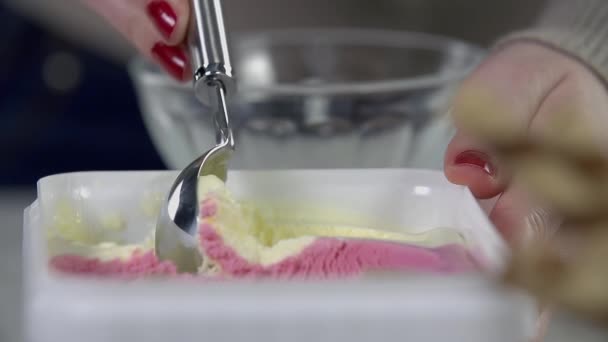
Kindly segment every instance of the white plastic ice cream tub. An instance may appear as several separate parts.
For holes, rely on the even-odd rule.
[[[164,194],[177,173],[171,172],[99,172],[66,174],[47,177],[39,182],[37,199],[25,212],[24,224],[25,332],[28,342],[72,342],[85,340],[89,342],[242,341],[320,342],[325,341],[435,341],[500,342],[526,341],[532,334],[536,315],[534,307],[527,298],[494,285],[491,274],[502,266],[508,250],[467,188],[449,184],[440,172],[416,170],[368,170],[242,171],[230,173],[228,186],[238,198],[244,199],[293,201],[316,204],[354,215],[334,216],[332,220],[360,220],[373,228],[394,227],[415,231],[444,227],[451,227],[460,231],[490,271],[488,275],[424,275],[420,274],[368,275],[359,280],[316,282],[205,283],[172,281],[146,281],[126,283],[60,276],[48,269],[46,232],[59,202],[69,202],[85,224],[96,228],[105,215],[120,215],[126,224],[129,238],[140,238],[154,226],[155,216],[150,214],[150,202]]]

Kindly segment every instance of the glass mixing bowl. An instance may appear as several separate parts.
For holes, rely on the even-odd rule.
[[[233,36],[232,55],[239,88],[228,104],[236,137],[237,150],[229,167],[239,169],[338,168],[398,167],[441,168],[445,148],[453,132],[447,114],[450,96],[461,81],[479,61],[483,51],[476,46],[449,38],[417,33],[376,30],[336,29],[314,30],[307,29],[264,32]],[[211,109],[203,106],[195,98],[190,84],[180,84],[171,80],[157,68],[141,59],[136,59],[130,66],[145,123],[158,150],[170,168],[181,169],[216,143]]]

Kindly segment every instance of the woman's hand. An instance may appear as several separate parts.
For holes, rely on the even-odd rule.
[[[81,0],[89,7],[103,17],[129,40],[138,49],[140,53],[151,58],[164,68],[168,73],[176,79],[182,81],[189,78],[187,59],[184,46],[189,17],[189,4],[187,0]]]
[[[560,304],[586,316],[608,324],[608,267],[608,93],[603,82],[578,60],[536,43],[517,42],[505,46],[487,59],[464,83],[455,99],[453,113],[459,131],[448,147],[445,162],[445,173],[452,182],[467,185],[478,198],[499,197],[490,217],[500,231],[512,242],[531,237],[538,242],[534,244],[515,245],[515,253],[504,279],[509,283],[527,289],[542,302]],[[554,231],[560,225],[560,231],[550,239],[539,239]],[[548,208],[560,218],[549,214]]]
[[[566,219],[585,219],[608,214],[604,209],[608,209],[608,153],[608,94],[602,82],[582,63],[560,52],[536,43],[516,42],[505,46],[488,58],[463,84],[454,101],[453,116],[459,131],[448,147],[445,160],[445,174],[452,182],[469,186],[477,198],[484,199],[499,196],[491,215],[492,220],[506,238],[513,242],[519,238],[546,233],[558,225],[549,214],[548,207]],[[542,203],[542,209],[535,205]]]

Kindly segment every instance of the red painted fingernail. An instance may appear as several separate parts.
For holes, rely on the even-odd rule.
[[[177,20],[177,16],[175,12],[169,4],[165,1],[151,1],[147,7],[147,12],[149,16],[153,21],[158,29],[165,38],[168,39],[170,38],[176,26]]]
[[[475,151],[466,151],[459,154],[454,160],[454,164],[459,165],[465,165],[477,167],[483,170],[488,174],[492,176],[495,175],[496,171],[490,160],[489,156],[483,153]]]
[[[156,43],[152,49],[151,52],[154,57],[167,71],[170,75],[177,79],[181,81],[185,80],[185,74],[187,63],[186,59],[186,55],[183,50],[179,47],[169,46],[162,43]]]

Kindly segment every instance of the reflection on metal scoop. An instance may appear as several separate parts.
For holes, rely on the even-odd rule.
[[[194,91],[200,101],[209,106],[217,107],[215,120],[217,145],[196,159],[181,172],[171,187],[166,203],[162,205],[156,227],[155,244],[156,255],[161,260],[173,261],[179,272],[195,273],[203,261],[198,249],[198,239],[196,235],[199,214],[198,181],[200,176],[214,175],[226,182],[227,177],[227,164],[235,147],[235,142],[229,119],[226,98],[235,88],[229,56],[220,0],[191,0],[192,17],[189,38],[194,76]]]

